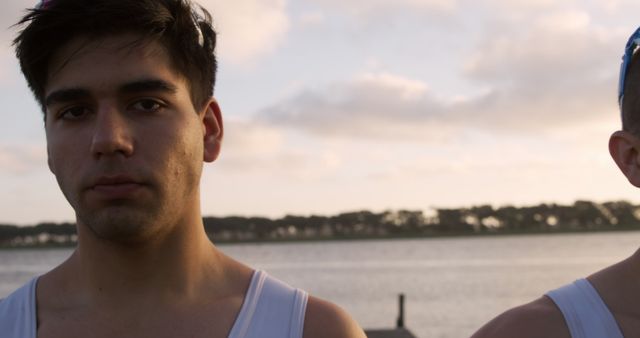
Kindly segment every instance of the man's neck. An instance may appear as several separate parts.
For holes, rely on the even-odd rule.
[[[143,246],[125,246],[102,242],[86,241],[81,238],[77,249],[67,261],[51,272],[41,277],[37,285],[37,314],[39,329],[43,337],[88,336],[103,328],[109,331],[98,332],[95,337],[135,337],[146,336],[163,337],[186,336],[200,337],[204,335],[222,338],[228,334],[240,309],[251,279],[251,269],[229,258],[215,248],[207,237],[201,224],[193,223],[179,227],[162,240],[150,241]],[[193,231],[184,231],[185,227]]]
[[[100,239],[79,226],[79,244],[77,249],[69,260],[62,267],[69,270],[67,275],[74,281],[74,287],[78,295],[82,295],[85,302],[100,303],[104,306],[110,304],[122,304],[122,300],[130,300],[134,296],[139,302],[145,299],[156,301],[164,299],[173,302],[194,300],[200,292],[199,288],[216,280],[222,273],[222,255],[212,244],[207,237],[199,217],[195,221],[175,226],[171,231],[138,244],[115,243]]]

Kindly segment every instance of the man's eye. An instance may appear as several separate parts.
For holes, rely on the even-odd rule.
[[[143,100],[136,101],[132,106],[132,108],[139,111],[148,112],[154,112],[162,108],[163,106],[164,105],[159,102],[151,99],[141,99]]]
[[[80,119],[84,117],[88,114],[88,109],[84,107],[79,106],[77,107],[73,107],[63,110],[59,115],[60,119],[72,120],[76,120]]]

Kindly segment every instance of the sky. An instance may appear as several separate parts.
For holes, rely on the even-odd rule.
[[[327,215],[363,209],[377,211],[405,209],[420,210],[488,204],[495,206],[552,203],[570,204],[576,200],[640,202],[640,192],[627,182],[608,155],[608,138],[620,125],[616,97],[620,60],[627,38],[639,24],[640,1],[628,0],[200,0],[213,15],[219,36],[219,71],[215,95],[223,109],[225,138],[220,159],[205,166],[202,181],[202,211],[205,216],[241,216]],[[0,190],[0,222],[25,225],[46,221],[74,221],[74,216],[46,165],[46,144],[41,114],[20,72],[10,42],[17,30],[10,27],[33,1],[3,0],[0,4],[0,103]]]

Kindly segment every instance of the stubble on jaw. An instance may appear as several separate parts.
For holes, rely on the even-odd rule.
[[[115,243],[128,244],[133,244],[142,243],[162,232],[162,229],[168,227],[166,217],[158,217],[161,212],[155,208],[144,208],[137,206],[125,205],[126,201],[120,206],[113,206],[97,210],[90,211],[79,209],[76,213],[79,227],[83,227],[91,233],[91,236],[103,241]]]
[[[140,245],[169,234],[182,224],[184,220],[193,208],[192,203],[198,204],[199,184],[202,168],[201,162],[193,166],[184,165],[191,160],[195,163],[195,154],[185,149],[177,158],[165,163],[162,172],[169,173],[161,176],[165,177],[161,187],[154,183],[145,186],[146,191],[152,198],[148,196],[135,200],[110,201],[107,205],[96,206],[83,205],[83,195],[79,194],[79,200],[74,206],[79,227],[85,227],[91,234],[91,236],[103,241],[127,245]],[[158,181],[154,179],[149,181]]]

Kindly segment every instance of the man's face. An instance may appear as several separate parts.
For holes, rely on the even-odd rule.
[[[156,42],[133,44],[137,37],[133,35],[120,35],[91,41],[76,39],[61,48],[52,62],[45,92],[46,111],[46,130],[50,170],[54,173],[63,193],[74,209],[80,226],[86,226],[99,238],[120,241],[137,241],[164,230],[196,213],[199,218],[199,183],[203,160],[213,160],[217,155],[221,133],[221,119],[215,103],[207,105],[199,112],[195,111],[191,101],[186,81],[172,70],[165,50]],[[218,146],[211,147],[210,141],[216,141]]]

